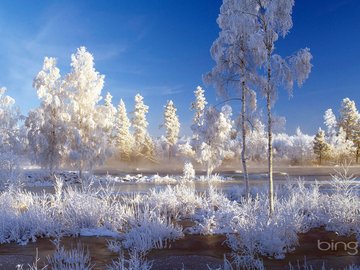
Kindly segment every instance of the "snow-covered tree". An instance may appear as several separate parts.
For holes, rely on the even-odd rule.
[[[105,97],[103,105],[99,107],[100,113],[96,115],[100,117],[102,117],[97,121],[101,122],[106,136],[108,139],[108,146],[109,148],[114,146],[115,144],[115,129],[114,131],[115,125],[115,119],[117,111],[113,104],[112,103],[112,96],[108,91]]]
[[[17,173],[19,169],[19,157],[22,153],[24,149],[25,145],[24,139],[24,135],[20,126],[19,123],[23,118],[20,113],[20,109],[15,105],[15,100],[11,97],[5,94],[7,89],[4,87],[0,87],[0,189],[4,182],[12,180],[17,177]]]
[[[152,160],[153,156],[154,147],[153,142],[150,136],[147,131],[148,123],[146,119],[146,115],[148,112],[148,106],[143,103],[143,98],[139,93],[135,97],[135,107],[133,113],[132,124],[134,131],[134,139],[135,143],[134,146],[134,150],[136,154],[144,157],[147,159]]]
[[[222,111],[218,112],[214,107],[210,107],[204,112],[203,121],[203,125],[198,129],[199,133],[199,142],[201,142],[200,146],[197,150],[197,160],[202,164],[206,166],[207,176],[209,177],[215,168],[221,165],[224,157],[229,146],[230,136],[231,131],[232,127],[232,122],[227,108],[223,107]]]
[[[67,111],[67,106],[68,97],[66,92],[63,87],[63,82],[61,78],[60,72],[56,65],[56,59],[45,57],[42,70],[38,73],[33,82],[33,86],[37,91],[37,95],[41,102],[39,107],[34,110],[30,111],[26,120],[25,124],[28,130],[28,134],[29,148],[34,159],[31,159],[49,170],[52,175],[54,170],[64,163],[68,153],[67,145],[68,131],[68,127],[70,116]]]
[[[299,127],[296,130],[296,134],[293,136],[291,136],[291,145],[292,143],[288,156],[292,164],[301,164],[305,162],[308,162],[313,160],[313,143],[314,137],[303,133]]]
[[[354,137],[353,137],[352,141],[355,147],[355,155],[356,163],[360,162],[359,161],[360,153],[360,121],[359,119],[358,125],[354,133]]]
[[[255,33],[257,32],[256,17],[243,12],[241,2],[232,0],[224,0],[220,9],[220,13],[217,22],[221,30],[218,37],[214,42],[211,48],[211,57],[215,60],[216,64],[212,71],[205,75],[205,81],[214,85],[217,90],[218,95],[226,100],[241,100],[240,127],[239,133],[242,135],[241,152],[241,157],[246,188],[246,195],[249,196],[249,185],[247,169],[246,139],[248,127],[248,117],[247,113],[248,109],[255,110],[256,104],[256,96],[254,91],[250,89],[250,85],[253,84],[256,75],[256,71],[265,59],[264,50],[257,50],[258,43],[261,43],[261,36]]]
[[[285,37],[293,25],[291,15],[294,4],[293,0],[286,1],[280,0],[265,1],[251,0],[244,0],[240,1],[230,0],[224,0],[224,3],[229,3],[229,5],[236,8],[242,14],[247,17],[254,17],[248,20],[255,30],[253,33],[254,40],[256,40],[254,49],[259,51],[258,55],[265,55],[265,58],[258,58],[264,62],[259,63],[263,68],[259,74],[261,76],[256,76],[256,84],[266,98],[266,104],[268,120],[268,164],[269,186],[269,209],[271,214],[274,210],[273,179],[273,173],[272,123],[272,115],[271,108],[275,101],[278,86],[285,87],[291,94],[295,80],[300,87],[308,77],[312,66],[310,62],[312,58],[309,49],[302,49],[290,57],[284,58],[275,53],[275,43],[280,36]],[[239,27],[239,23],[234,20],[233,28]]]
[[[265,158],[265,154],[267,151],[267,141],[266,136],[265,126],[260,120],[255,118],[252,122],[252,129],[250,129],[247,138],[248,155],[250,160],[255,161],[263,161]]]
[[[346,138],[346,134],[344,130],[340,126],[338,133],[334,136],[332,136],[330,142],[329,141],[330,149],[330,157],[336,161],[338,163],[342,163],[348,160],[353,154],[356,150],[356,148],[353,142],[354,141],[348,140]]]
[[[191,138],[189,138],[184,141],[179,142],[177,146],[177,153],[186,161],[193,159],[195,159],[196,154],[191,143]]]
[[[70,132],[70,152],[69,159],[78,169],[81,178],[83,169],[90,169],[95,165],[102,164],[110,154],[107,147],[108,141],[106,130],[107,121],[103,121],[101,114],[102,110],[98,103],[101,99],[101,93],[104,83],[104,75],[99,74],[94,67],[94,60],[93,55],[88,52],[85,47],[80,47],[77,51],[71,58],[71,72],[67,75],[65,84],[70,96],[70,106],[71,122],[69,126]]]
[[[326,142],[325,137],[325,133],[320,127],[315,137],[313,143],[313,149],[314,153],[317,157],[319,161],[319,164],[321,164],[323,160],[329,158],[330,152],[330,147],[328,143]]]
[[[191,127],[196,136],[196,131],[198,127],[203,125],[203,117],[206,105],[207,105],[207,102],[204,94],[205,92],[199,85],[196,90],[194,92],[195,96],[195,100],[191,105],[192,110],[194,110],[195,111],[193,119],[193,125]]]
[[[356,103],[348,98],[344,98],[341,103],[339,122],[339,127],[343,128],[344,131],[346,135],[346,140],[351,140],[355,136],[355,132],[359,123],[359,113],[356,107]]]
[[[337,128],[338,124],[336,118],[336,117],[333,112],[331,108],[327,110],[326,109],[324,116],[324,123],[327,128],[327,136],[330,137],[336,136],[337,132]]]
[[[183,173],[183,179],[186,180],[191,180],[195,179],[195,171],[191,162],[187,162],[184,164]]]
[[[165,107],[164,114],[164,121],[163,125],[166,129],[166,138],[168,146],[168,150],[169,158],[170,159],[172,151],[171,150],[173,146],[177,143],[179,135],[180,127],[179,119],[177,115],[177,110],[175,106],[174,105],[172,100],[171,100],[167,102],[167,104],[163,107]]]
[[[119,155],[121,160],[126,161],[130,161],[131,159],[133,146],[134,144],[134,140],[132,135],[130,132],[131,123],[127,115],[127,112],[125,104],[122,99],[121,99],[118,106],[118,111],[116,116],[115,125],[115,143],[116,151]]]
[[[355,144],[356,148],[356,162],[357,164],[360,154],[360,115],[356,107],[356,103],[348,98],[344,98],[342,101],[340,111],[340,115],[338,123],[340,127],[344,130],[345,134],[345,138],[346,140],[350,140]]]

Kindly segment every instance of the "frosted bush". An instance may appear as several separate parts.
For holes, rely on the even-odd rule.
[[[136,251],[133,251],[129,253],[129,259],[125,259],[123,252],[121,252],[118,259],[114,261],[113,261],[111,265],[107,266],[107,270],[150,270],[152,267],[152,262],[147,261],[140,253]]]
[[[187,162],[184,164],[183,173],[183,179],[186,180],[191,180],[195,179],[195,171],[191,162]]]
[[[154,248],[165,248],[168,241],[172,241],[181,238],[183,235],[181,226],[174,226],[171,222],[167,217],[145,208],[141,213],[136,213],[137,216],[135,220],[130,220],[130,229],[125,233],[124,238],[122,244],[126,249],[135,250],[139,253],[144,254],[148,251]]]
[[[179,217],[188,217],[194,214],[196,207],[201,208],[203,204],[203,200],[202,197],[196,194],[195,189],[194,183],[190,182],[182,183],[174,187],[168,186],[162,190],[158,190],[154,189],[150,190],[149,199],[149,205],[162,213],[166,214],[174,218]]]
[[[78,247],[67,250],[62,246],[57,248],[53,255],[48,258],[48,262],[52,270],[90,270],[94,267],[91,263],[90,252],[84,248],[81,244],[77,244]]]

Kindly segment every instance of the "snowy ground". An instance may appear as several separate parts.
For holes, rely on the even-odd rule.
[[[111,237],[107,247],[119,257],[118,265],[114,264],[112,269],[120,269],[119,264],[142,264],[144,270],[150,265],[149,252],[155,249],[162,249],[170,247],[172,242],[183,238],[187,235],[222,235],[227,238],[225,242],[233,256],[228,257],[234,267],[246,266],[261,268],[266,257],[270,257],[279,260],[284,259],[286,254],[294,251],[298,247],[300,235],[320,227],[326,230],[360,241],[360,196],[358,188],[359,180],[343,175],[325,183],[333,189],[331,193],[322,191],[320,184],[309,181],[301,181],[297,178],[287,181],[280,180],[276,188],[276,211],[269,219],[266,186],[261,184],[252,187],[250,200],[243,199],[244,191],[238,181],[225,177],[215,176],[208,183],[203,176],[190,181],[180,176],[147,176],[143,175],[123,176],[96,176],[80,183],[74,172],[59,173],[55,185],[40,171],[26,175],[28,186],[50,186],[53,192],[47,193],[39,192],[33,193],[14,186],[0,193],[0,244],[14,242],[24,245],[43,237],[60,238],[71,236],[90,236]],[[148,185],[148,188],[138,192],[122,192],[120,187],[129,183],[134,186]],[[55,255],[59,257],[69,255],[59,244]],[[231,186],[225,192],[220,191],[227,185]],[[263,184],[262,174],[257,181]],[[199,192],[199,185],[203,188]],[[189,226],[185,226],[185,220]]]

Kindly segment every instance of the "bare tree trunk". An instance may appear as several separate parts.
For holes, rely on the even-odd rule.
[[[81,159],[79,166],[79,181],[82,182],[83,178],[83,162]]]
[[[241,122],[242,134],[242,150],[241,155],[243,170],[243,177],[245,182],[246,192],[246,200],[247,198],[248,200],[250,191],[249,190],[249,181],[247,168],[246,157],[246,132],[245,123],[246,105],[245,107],[246,101],[246,93],[245,95],[246,88],[244,80],[242,83],[242,100],[241,98],[242,106]]]
[[[273,181],[273,157],[272,136],[272,125],[271,104],[271,75],[270,58],[270,54],[268,54],[268,62],[267,87],[268,87],[266,95],[267,99],[267,103],[268,125],[268,165],[269,187],[269,212],[271,216],[274,211],[274,202]]]

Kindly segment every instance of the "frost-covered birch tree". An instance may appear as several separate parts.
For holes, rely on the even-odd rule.
[[[127,115],[127,112],[125,104],[121,98],[119,103],[115,123],[115,143],[116,151],[119,155],[121,160],[126,161],[130,161],[132,154],[132,149],[134,144],[134,140],[132,135],[130,132],[131,123]]]
[[[61,78],[60,71],[56,65],[56,59],[45,57],[42,69],[34,79],[33,86],[37,91],[37,95],[41,102],[39,107],[29,112],[25,124],[28,130],[27,136],[29,144],[29,148],[36,162],[42,166],[49,169],[51,175],[55,169],[62,165],[66,159],[68,152],[67,144],[68,132],[68,125],[70,121],[70,116],[68,112],[68,96],[63,86],[63,82]]]
[[[180,124],[179,119],[177,114],[177,110],[171,99],[164,107],[164,121],[163,126],[165,127],[166,131],[166,139],[168,147],[168,155],[169,159],[171,158],[173,146],[177,143],[179,135],[180,129]]]
[[[90,169],[95,165],[102,164],[109,155],[107,147],[108,139],[106,135],[105,128],[106,122],[100,121],[101,117],[101,111],[98,104],[101,99],[101,93],[104,83],[104,75],[101,75],[95,68],[93,55],[87,51],[85,47],[80,47],[71,58],[71,64],[72,70],[66,77],[66,87],[70,97],[69,100],[71,119],[69,127],[70,131],[70,153],[69,157],[71,162],[78,168],[80,177],[82,177],[82,173],[84,169]]]
[[[212,84],[216,87],[218,95],[227,101],[234,100],[241,100],[240,127],[241,139],[241,158],[243,169],[244,180],[246,187],[246,195],[249,196],[249,182],[247,168],[247,155],[246,138],[249,128],[247,125],[248,121],[247,112],[248,107],[252,111],[256,109],[256,97],[255,92],[249,88],[254,82],[256,75],[256,70],[264,60],[266,55],[263,50],[257,48],[261,42],[261,35],[257,34],[256,17],[243,12],[243,6],[239,1],[231,0],[224,0],[220,9],[220,13],[217,22],[221,30],[218,37],[214,42],[211,48],[211,57],[215,60],[216,64],[212,71],[204,76],[205,81]]]
[[[274,210],[273,177],[273,158],[272,135],[272,125],[273,119],[271,110],[276,98],[278,87],[284,87],[291,95],[295,80],[300,87],[308,77],[312,67],[311,62],[312,56],[308,48],[302,49],[296,53],[288,57],[284,58],[275,53],[275,44],[280,36],[284,38],[292,27],[292,19],[291,15],[294,4],[293,0],[284,1],[280,0],[265,1],[257,0],[242,0],[235,2],[236,6],[240,13],[254,17],[253,23],[256,30],[253,34],[258,36],[255,49],[259,51],[259,55],[265,55],[266,56],[259,74],[256,78],[257,87],[263,94],[266,99],[266,106],[268,122],[268,164],[269,186],[269,207],[270,215]],[[234,27],[238,27],[238,23],[233,23]]]

